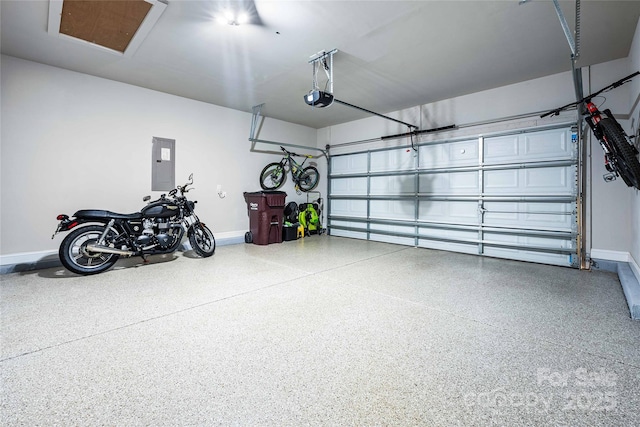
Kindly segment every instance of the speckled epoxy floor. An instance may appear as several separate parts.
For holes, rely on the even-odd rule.
[[[335,426],[480,425],[635,426],[640,423],[640,322],[632,322],[616,275],[604,271],[591,272],[325,236],[313,236],[298,241],[266,246],[240,245],[219,247],[211,259],[199,259],[182,252],[141,266],[137,259],[121,261],[114,269],[98,276],[78,277],[58,268],[0,276],[2,320],[0,364],[2,425],[220,426]]]

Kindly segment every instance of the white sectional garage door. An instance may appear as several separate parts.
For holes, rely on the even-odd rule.
[[[408,147],[374,150],[332,156],[330,161],[328,227],[331,235],[373,240],[460,252],[567,266],[579,266],[577,251],[578,228],[577,223],[577,136],[574,128],[564,125],[558,128],[530,129],[510,134],[435,142],[419,145],[416,151]]]

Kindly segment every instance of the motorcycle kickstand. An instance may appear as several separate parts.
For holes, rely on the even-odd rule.
[[[142,258],[143,262],[143,264],[148,264],[149,262],[148,258],[147,260],[147,255],[143,254],[141,254],[140,257]]]

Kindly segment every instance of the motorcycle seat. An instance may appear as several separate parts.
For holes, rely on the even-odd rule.
[[[96,210],[91,209],[87,210],[79,210],[73,215],[77,218],[90,219],[119,219],[126,220],[141,219],[143,215],[139,212],[129,214],[125,214],[117,213],[105,210]]]

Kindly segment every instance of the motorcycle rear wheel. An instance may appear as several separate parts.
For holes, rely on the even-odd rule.
[[[215,251],[215,239],[212,232],[202,223],[196,223],[190,228],[188,233],[189,241],[193,250],[201,257],[209,257],[213,255]]]
[[[90,275],[100,273],[110,268],[115,264],[119,257],[117,254],[96,253],[86,252],[86,245],[96,243],[104,230],[104,226],[94,225],[88,225],[74,230],[63,240],[59,249],[59,258],[65,268],[74,273],[81,275]]]

